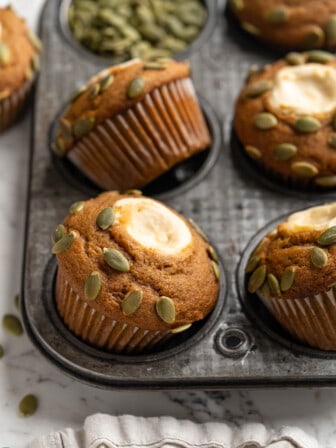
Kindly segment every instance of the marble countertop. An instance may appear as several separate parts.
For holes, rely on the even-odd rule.
[[[80,426],[86,416],[96,412],[105,412],[115,414],[128,413],[147,416],[170,415],[181,418],[189,418],[196,421],[225,420],[235,425],[245,422],[261,422],[275,429],[285,425],[297,425],[318,439],[324,448],[336,447],[336,391],[323,389],[263,390],[252,391],[244,390],[213,392],[198,391],[192,392],[117,392],[101,390],[79,383],[69,378],[49,364],[33,346],[26,336],[16,337],[8,335],[0,327],[0,343],[5,347],[5,355],[0,361],[0,447],[24,447],[32,438],[66,426]],[[19,124],[0,137],[0,237],[0,316],[6,313],[16,313],[12,297],[19,292],[21,271],[29,147],[30,141],[30,115],[26,116]],[[13,5],[29,22],[31,26],[36,27],[38,16],[43,0],[13,0]],[[23,418],[18,416],[18,401],[27,393],[34,393],[39,398],[39,409],[33,417]],[[1,6],[8,2],[0,1]]]

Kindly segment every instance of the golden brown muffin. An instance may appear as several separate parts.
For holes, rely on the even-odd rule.
[[[70,209],[70,213],[66,218],[63,225],[58,226],[53,235],[54,242],[53,253],[57,254],[58,270],[56,286],[56,301],[59,312],[70,329],[83,339],[95,345],[117,352],[127,352],[147,350],[169,338],[174,334],[187,329],[193,323],[206,317],[216,304],[219,287],[219,271],[217,256],[203,234],[187,220],[158,201],[141,196],[140,192],[122,195],[115,192],[108,192],[88,201],[75,203]]]
[[[4,8],[0,8],[0,131],[5,129],[15,122],[23,108],[30,92],[35,74],[39,69],[39,58],[38,54],[41,50],[41,44],[38,37],[29,30],[24,20],[18,17],[10,6]]]
[[[253,35],[271,44],[281,48],[292,49],[302,49],[329,48],[336,46],[336,4],[334,0],[228,0],[230,7],[243,29]]]
[[[318,50],[305,53],[291,53],[284,59],[266,67],[260,72],[249,77],[237,101],[234,122],[236,133],[246,152],[255,162],[275,177],[295,186],[312,186],[326,188],[336,187],[336,57],[330,53]]]
[[[308,345],[325,350],[336,350],[336,228],[336,203],[333,203],[307,209],[293,214],[274,231],[268,234],[254,252],[248,263],[246,270],[250,275],[248,282],[248,290],[252,293],[256,292],[266,306],[282,326],[297,339]]]
[[[190,77],[190,68],[187,62],[164,61],[148,62],[134,60],[127,63],[109,68],[95,76],[74,98],[59,122],[59,128],[53,148],[59,156],[66,155],[81,171],[101,188],[122,190],[142,187],[171,168],[178,163],[207,148],[211,141]]]

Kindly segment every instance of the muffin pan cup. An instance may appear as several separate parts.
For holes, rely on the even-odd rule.
[[[248,299],[243,299],[244,311],[238,296],[245,290],[236,274],[238,268],[243,270],[250,253],[244,251],[252,236],[268,222],[274,227],[280,215],[287,215],[294,210],[309,207],[318,197],[291,196],[265,187],[259,180],[245,173],[240,164],[234,164],[230,153],[230,136],[234,103],[250,65],[257,63],[261,65],[272,62],[270,55],[256,53],[229,34],[224,12],[225,4],[221,2],[217,15],[220,19],[210,41],[204,44],[201,51],[191,57],[194,85],[222,121],[224,142],[219,158],[205,176],[188,188],[182,184],[174,194],[161,197],[167,204],[198,223],[208,236],[220,255],[222,272],[221,295],[216,307],[208,319],[166,342],[162,350],[145,355],[120,355],[96,349],[80,340],[70,331],[59,317],[53,295],[56,270],[55,258],[50,256],[50,235],[56,224],[62,222],[71,203],[91,197],[93,192],[79,189],[57,170],[48,149],[49,144],[48,131],[61,107],[73,91],[101,69],[100,65],[65,44],[58,24],[59,2],[46,2],[41,21],[41,36],[46,48],[41,60],[42,68],[36,91],[28,192],[26,237],[22,294],[22,313],[26,330],[35,345],[53,364],[77,379],[105,388],[151,389],[206,388],[212,389],[245,387],[336,385],[336,360],[333,353],[310,349],[296,342],[276,325],[261,302],[256,305]],[[256,246],[259,234],[249,248]],[[238,295],[236,284],[241,286]],[[319,203],[326,197],[321,195]],[[153,189],[151,194],[159,193]]]

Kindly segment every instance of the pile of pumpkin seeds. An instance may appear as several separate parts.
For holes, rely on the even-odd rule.
[[[68,22],[73,35],[78,42],[96,54],[113,59],[116,62],[122,62],[132,58],[153,59],[160,57],[169,57],[174,54],[182,52],[199,34],[207,18],[207,11],[200,0],[73,0],[68,10]]]

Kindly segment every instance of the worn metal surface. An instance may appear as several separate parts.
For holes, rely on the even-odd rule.
[[[201,51],[191,57],[194,82],[198,91],[207,99],[221,120],[224,138],[221,154],[215,166],[204,179],[187,191],[182,191],[167,200],[168,204],[200,224],[218,248],[226,269],[228,281],[228,293],[226,305],[223,309],[217,307],[218,314],[204,333],[195,333],[193,342],[178,346],[178,351],[171,350],[157,359],[154,355],[146,360],[123,359],[87,350],[63,327],[53,307],[52,284],[55,266],[50,259],[50,234],[55,225],[62,221],[71,203],[89,197],[82,190],[66,180],[53,162],[48,147],[48,132],[55,117],[71,92],[101,67],[81,55],[63,39],[58,22],[58,0],[47,2],[42,18],[41,33],[45,48],[42,60],[42,70],[37,90],[35,109],[34,137],[31,161],[31,178],[27,216],[27,237],[23,284],[23,314],[27,330],[37,347],[53,362],[74,377],[104,387],[147,388],[210,388],[254,386],[336,384],[336,360],[308,350],[294,351],[290,343],[285,346],[271,338],[250,321],[242,311],[236,287],[236,271],[244,249],[253,235],[268,222],[293,210],[309,205],[311,200],[317,201],[317,196],[306,198],[286,195],[267,188],[232,161],[230,145],[231,125],[234,102],[249,66],[256,63],[261,64],[272,62],[277,55],[252,42],[229,25],[224,15],[224,2],[220,3],[219,20],[211,40],[204,45]],[[254,312],[249,315],[259,317],[259,309],[252,306]],[[263,325],[275,325],[272,321],[263,320]],[[247,336],[239,341],[240,330]],[[241,353],[231,353],[236,349]]]

